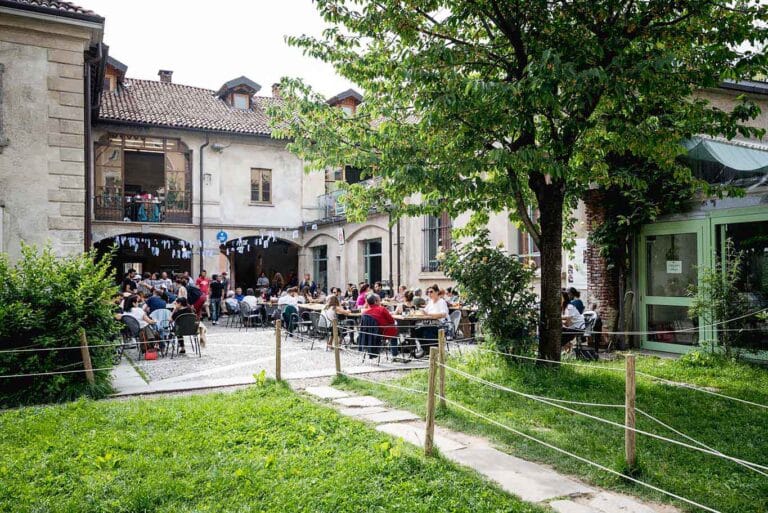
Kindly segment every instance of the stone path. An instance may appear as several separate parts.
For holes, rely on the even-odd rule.
[[[434,441],[442,456],[457,463],[473,469],[498,484],[506,491],[526,501],[548,506],[557,513],[679,513],[678,509],[671,506],[645,502],[631,496],[603,490],[583,483],[575,478],[561,474],[546,466],[521,459],[495,449],[486,439],[436,427]],[[341,414],[374,424],[377,430],[400,438],[419,447],[424,446],[425,422],[410,412],[389,408],[378,398],[370,396],[360,396],[328,386],[306,386],[304,392],[335,407]]]

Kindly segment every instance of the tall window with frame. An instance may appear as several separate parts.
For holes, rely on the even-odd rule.
[[[271,170],[260,168],[251,168],[251,203],[258,203],[269,204],[272,202],[271,187]]]
[[[451,235],[452,221],[447,212],[443,212],[440,216],[425,216],[424,220],[423,235],[423,251],[422,272],[433,272],[437,271],[439,266],[438,255],[451,249]]]
[[[327,245],[312,247],[313,263],[313,276],[319,289],[327,293],[328,257]]]
[[[541,264],[541,256],[540,251],[533,239],[528,232],[521,228],[522,229],[518,229],[518,259],[523,262],[533,264],[536,269],[540,268]],[[538,210],[529,209],[529,216],[535,221],[538,217]]]
[[[378,238],[364,241],[364,249],[363,253],[364,265],[364,281],[372,284],[382,279],[382,239]]]

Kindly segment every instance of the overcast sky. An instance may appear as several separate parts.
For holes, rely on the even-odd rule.
[[[215,2],[184,0],[81,0],[74,2],[106,18],[104,42],[110,46],[110,55],[128,66],[128,77],[158,80],[158,69],[173,69],[173,82],[217,90],[226,81],[244,75],[261,85],[260,95],[271,95],[271,85],[283,76],[302,77],[318,91],[329,97],[349,88],[352,84],[336,75],[332,67],[301,54],[301,50],[287,46],[283,36],[304,34],[319,35],[323,27],[323,22],[311,0],[219,0]]]

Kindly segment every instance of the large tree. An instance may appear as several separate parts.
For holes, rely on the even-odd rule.
[[[396,215],[473,211],[476,224],[485,221],[489,212],[505,211],[531,235],[541,251],[541,314],[539,354],[542,358],[560,359],[560,291],[564,228],[577,198],[588,186],[610,180],[607,154],[630,155],[670,170],[681,150],[679,142],[695,133],[734,135],[756,110],[747,103],[732,113],[723,112],[694,97],[698,88],[715,87],[725,78],[747,78],[764,69],[764,55],[749,49],[765,40],[766,8],[746,0],[721,1],[597,0],[316,0],[317,8],[330,27],[319,37],[290,37],[289,42],[329,64],[365,91],[365,102],[352,117],[330,107],[301,80],[283,79],[281,93],[286,102],[273,112],[276,133],[292,139],[290,147],[314,169],[351,164],[378,178],[376,188],[352,187],[347,198],[349,216],[361,217],[373,206],[385,206]],[[678,170],[658,176],[688,179]]]

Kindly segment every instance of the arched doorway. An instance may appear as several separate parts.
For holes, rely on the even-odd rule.
[[[115,253],[112,258],[112,266],[119,281],[129,268],[135,268],[139,273],[148,272],[155,272],[182,273],[186,271],[191,272],[192,252],[190,243],[181,239],[165,235],[148,233],[127,233],[103,239],[93,244],[99,257],[110,252],[114,249]]]
[[[275,273],[280,272],[285,279],[288,274],[297,272],[299,246],[290,242],[281,239],[256,236],[250,236],[231,240],[221,246],[221,250],[229,258],[234,286],[245,288],[256,287],[257,279],[261,272],[265,272],[271,281]]]

